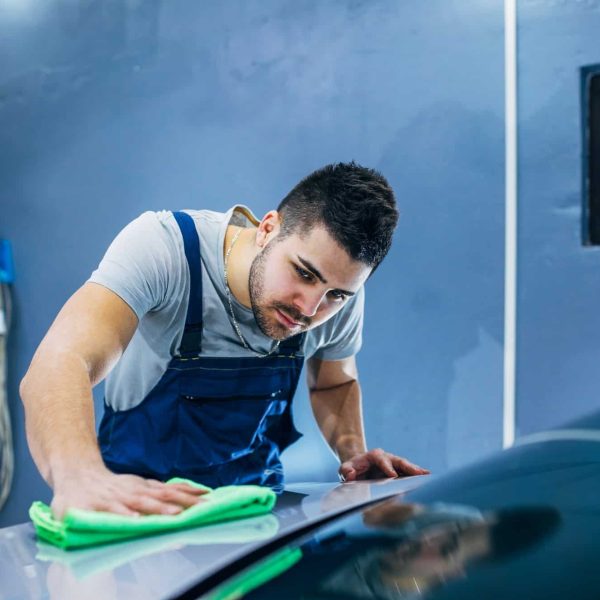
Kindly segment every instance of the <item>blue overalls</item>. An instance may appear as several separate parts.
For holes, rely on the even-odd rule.
[[[297,335],[282,342],[276,354],[266,357],[200,357],[202,326],[202,288],[200,244],[193,219],[187,213],[175,212],[174,216],[181,231],[190,274],[190,290],[185,328],[178,354],[172,358],[163,377],[140,404],[128,410],[116,411],[106,404],[99,431],[99,444],[105,464],[114,472],[134,474],[163,481],[176,476],[188,478],[212,487],[234,484],[256,484],[280,487],[283,482],[283,472],[279,453],[302,436],[294,427],[291,411],[291,405],[303,364],[302,343],[304,334]]]

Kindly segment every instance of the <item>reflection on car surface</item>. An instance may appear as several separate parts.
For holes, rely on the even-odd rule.
[[[597,600],[600,596],[600,569],[597,565],[600,543],[600,412],[562,428],[521,438],[514,447],[444,475],[372,482],[290,485],[278,499],[273,514],[67,553],[37,541],[30,523],[0,530],[0,598],[23,599],[178,599],[205,598],[216,600],[275,598],[283,600],[427,598],[438,600],[547,600],[558,599]]]
[[[422,596],[458,578],[465,578],[471,565],[500,563],[537,545],[556,531],[560,523],[559,511],[546,507],[527,507],[485,512],[466,506],[445,504],[422,505],[407,503],[400,498],[394,498],[377,504],[309,535],[304,539],[290,545],[248,569],[205,597],[214,600],[222,600],[243,597],[250,599],[308,598],[313,599],[339,598],[390,599]]]
[[[480,600],[484,598],[542,600],[571,598],[597,600],[600,596],[600,570],[596,564],[600,546],[600,412],[555,430],[533,434],[519,440],[513,447],[461,469],[429,480],[415,489],[361,509],[272,550],[270,554],[234,574],[198,595],[215,600],[239,598],[363,599],[419,598]]]

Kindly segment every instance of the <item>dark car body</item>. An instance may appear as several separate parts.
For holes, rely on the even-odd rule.
[[[347,484],[310,484],[289,486],[279,498],[273,514],[80,551],[63,552],[37,541],[30,523],[0,530],[0,598],[206,598],[222,600],[237,598],[359,599],[418,598],[511,599],[600,598],[600,567],[597,557],[600,546],[600,412],[559,429],[523,437],[513,447],[445,475]]]
[[[234,597],[236,580],[245,598],[360,599],[374,598],[499,599],[600,598],[600,414],[596,414],[559,429],[535,434],[520,439],[514,447],[454,472],[432,479],[405,493],[361,509],[318,528],[281,548],[289,557],[287,567],[250,590],[241,573],[220,585]],[[224,598],[216,587],[206,598]],[[253,565],[246,573],[259,570],[259,565]]]

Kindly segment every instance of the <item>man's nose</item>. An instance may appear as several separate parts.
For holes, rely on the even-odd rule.
[[[326,292],[322,290],[312,289],[314,290],[304,290],[297,295],[294,303],[297,309],[306,317],[313,317],[316,313],[321,303]]]

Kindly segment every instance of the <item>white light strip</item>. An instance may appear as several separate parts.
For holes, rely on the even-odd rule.
[[[517,45],[516,0],[504,0],[505,32],[505,244],[504,355],[503,414],[503,448],[511,446],[515,441],[516,339],[517,316],[516,312],[517,277]]]
[[[557,430],[540,432],[521,437],[515,442],[515,446],[539,443],[553,441],[573,441],[596,442],[600,442],[600,431],[596,430],[576,429]]]

